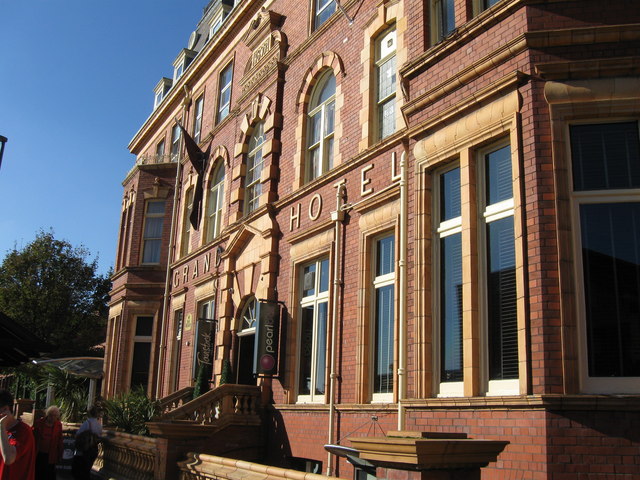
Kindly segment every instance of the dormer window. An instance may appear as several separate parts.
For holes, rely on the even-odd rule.
[[[154,109],[158,107],[170,89],[173,83],[172,79],[167,78],[163,77],[154,89]]]
[[[188,67],[195,56],[196,56],[197,52],[187,49],[183,49],[173,63],[174,69],[173,82],[177,81],[183,74]]]
[[[219,30],[222,25],[223,21],[223,14],[221,11],[213,20],[210,27],[209,36],[210,38]]]
[[[223,0],[216,3],[218,4],[213,6],[211,20],[209,26],[209,39],[211,39],[221,27],[224,21],[234,7],[234,2],[230,0]]]

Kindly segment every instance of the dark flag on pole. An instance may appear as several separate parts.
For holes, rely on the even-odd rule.
[[[194,230],[198,230],[202,215],[203,189],[204,176],[210,153],[211,143],[204,153],[182,125],[178,124],[183,134],[187,153],[190,161],[197,173],[197,181],[194,194],[191,214],[189,218],[191,224]]]

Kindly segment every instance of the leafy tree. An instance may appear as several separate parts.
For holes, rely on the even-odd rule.
[[[108,310],[107,303],[110,286],[109,276],[97,275],[97,259],[88,260],[89,251],[83,247],[74,247],[66,241],[54,239],[53,232],[40,231],[36,236],[35,240],[21,250],[15,248],[7,253],[0,267],[0,309],[38,337],[54,346],[56,350],[51,354],[62,356],[87,354],[92,347],[104,341],[104,334]]]

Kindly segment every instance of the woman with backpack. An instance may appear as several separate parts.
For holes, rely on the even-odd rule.
[[[98,443],[102,434],[102,427],[101,412],[96,406],[92,406],[88,411],[88,417],[83,423],[76,433],[75,437],[76,447],[72,465],[72,473],[75,480],[89,480],[92,466],[98,454]]]

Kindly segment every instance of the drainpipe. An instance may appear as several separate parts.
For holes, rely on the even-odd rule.
[[[346,195],[346,187],[343,181],[336,185],[336,211],[331,212],[331,218],[334,223],[335,236],[334,243],[334,264],[332,306],[331,340],[330,349],[330,373],[329,396],[329,414],[328,437],[328,445],[334,444],[334,417],[335,411],[334,392],[335,382],[337,375],[335,368],[336,361],[335,357],[337,329],[338,304],[340,288],[342,281],[340,274],[340,260],[342,253],[342,243],[341,239],[342,233],[342,222],[344,219],[344,213],[342,201]],[[328,451],[327,464],[327,476],[332,476],[332,453]]]
[[[398,284],[399,294],[398,319],[399,329],[398,376],[398,430],[401,431],[405,429],[405,410],[401,403],[406,397],[406,388],[407,384],[406,369],[406,346],[407,328],[406,323],[407,283],[407,274],[406,269],[408,240],[407,239],[407,219],[408,215],[407,196],[406,151],[402,151],[400,162],[400,180],[399,184],[400,194],[400,221],[399,244],[399,257],[398,266],[399,280]]]
[[[169,325],[169,296],[171,277],[171,269],[172,253],[175,245],[175,224],[177,216],[178,200],[178,191],[181,184],[180,182],[182,170],[181,156],[178,151],[176,175],[175,179],[169,243],[166,266],[165,286],[163,300],[163,309],[161,319],[161,336],[159,350],[159,357],[156,378],[156,390],[155,395],[156,399],[161,399],[162,393],[163,381],[165,377],[163,373],[163,365],[165,361],[166,351],[166,339],[168,335],[166,331]],[[183,103],[183,110],[181,123],[185,126],[188,103],[191,97],[186,94]]]

